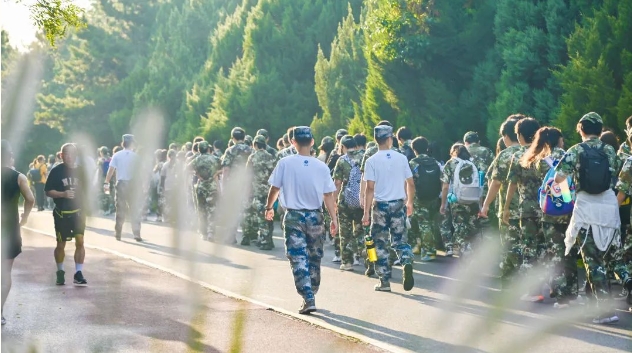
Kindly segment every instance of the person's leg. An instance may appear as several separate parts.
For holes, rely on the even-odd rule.
[[[124,183],[120,182],[116,184],[115,205],[115,235],[117,240],[120,240],[122,232],[123,224],[124,224],[128,206],[126,198],[127,191]]]
[[[65,250],[66,240],[60,241],[60,236],[58,233],[57,243],[56,247],[54,251],[54,257],[56,264],[57,270],[56,274],[57,278],[56,283],[58,285],[64,285],[65,283],[64,258],[65,260]]]
[[[391,266],[388,261],[389,255],[389,248],[388,244],[390,235],[388,225],[388,203],[383,202],[377,203],[377,202],[373,205],[371,217],[371,225],[370,232],[374,242],[377,256],[377,260],[375,264],[375,271],[378,275],[382,284],[389,284],[391,276]]]
[[[334,241],[339,241],[341,257],[341,270],[343,265],[344,266],[352,270],[352,266],[354,261],[354,250],[356,241],[353,236],[353,225],[352,212],[354,211],[343,204],[339,204],[338,207],[339,233],[337,238],[334,238]]]
[[[272,250],[274,247],[272,236],[269,226],[269,222],[265,218],[266,195],[256,198],[256,218],[257,230],[260,243],[261,250]]]
[[[285,213],[284,222],[284,235],[285,239],[286,255],[290,263],[297,293],[306,301],[314,301],[314,296],[312,285],[312,281],[310,276],[307,249],[307,242],[306,235],[304,231],[304,222],[302,213],[295,211],[290,211]]]
[[[312,291],[315,296],[318,292],[321,280],[321,261],[324,254],[323,246],[326,236],[324,222],[324,216],[322,212],[305,212],[305,222],[306,248],[308,259],[308,268]]]
[[[79,234],[75,235],[75,247],[74,260],[76,265],[80,265],[82,267],[77,267],[76,271],[81,271],[84,263],[85,257],[84,236],[83,234]]]
[[[502,235],[501,241],[504,254],[501,265],[501,284],[503,289],[507,289],[513,280],[517,269],[521,262],[522,254],[520,246],[520,226],[519,219],[510,219],[505,232]]]
[[[353,243],[352,247],[356,256],[354,260],[359,259],[364,250],[364,228],[362,224],[363,213],[363,209],[360,208],[353,211]]]
[[[11,279],[12,271],[12,267],[15,259],[2,259],[2,289],[1,297],[2,303],[1,302],[2,308],[2,312],[7,298],[11,288],[12,284],[12,277]]]
[[[607,264],[605,262],[605,258],[606,254],[598,249],[595,243],[592,235],[592,231],[588,231],[581,229],[577,237],[577,242],[581,249],[581,253],[586,271],[587,280],[590,286],[591,291],[596,301],[600,316],[604,314],[613,315],[612,306],[607,276],[606,275]]]
[[[435,241],[433,231],[434,230],[432,213],[429,205],[419,203],[415,206],[414,213],[416,216],[419,226],[421,245],[424,250],[425,254],[421,254],[424,261],[429,261],[434,259],[436,255]]]
[[[398,258],[403,268],[403,286],[404,290],[408,291],[412,289],[414,285],[413,270],[412,266],[413,258],[412,249],[408,242],[407,227],[406,223],[407,215],[407,210],[405,205],[405,201],[389,202],[389,216],[388,223],[390,231],[390,240],[391,246],[396,252]]]
[[[245,208],[244,213],[243,219],[241,224],[242,232],[242,238],[241,245],[245,246],[249,246],[252,241],[257,241],[258,228],[257,213],[258,208],[256,199],[252,198]]]

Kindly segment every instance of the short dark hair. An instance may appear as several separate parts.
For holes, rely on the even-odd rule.
[[[393,146],[394,148],[398,148],[400,147],[397,138],[391,137],[392,138]]]
[[[429,142],[425,137],[421,136],[416,138],[412,141],[412,147],[413,151],[417,154],[424,154],[428,152]]]
[[[224,145],[225,146],[222,140],[215,140],[213,143],[213,147],[220,150],[224,149]]]
[[[289,133],[286,133],[282,136],[281,141],[282,141],[284,145],[288,145],[290,142]]]
[[[515,126],[515,131],[517,135],[521,135],[524,138],[525,142],[529,143],[533,142],[536,132],[540,129],[540,125],[536,119],[528,117],[530,118],[525,118],[518,121]]]
[[[253,142],[253,146],[257,147],[259,149],[265,149],[265,148],[267,145],[268,144],[257,142]]]
[[[381,121],[376,125],[379,126],[392,126],[390,127],[394,126],[387,120],[383,120]]]
[[[618,138],[614,132],[610,131],[606,131],[601,134],[600,139],[603,142],[611,146],[617,151],[619,150],[620,144]]]
[[[359,133],[359,134],[354,135],[354,140],[355,140],[358,147],[362,147],[366,146],[367,142],[367,137],[364,135]]]
[[[200,136],[198,136],[193,139],[193,143],[197,143],[205,140],[204,139],[204,138]]]
[[[240,128],[234,128],[231,133],[231,137],[238,141],[243,141],[245,138],[246,134],[244,130]]]
[[[288,139],[288,143],[292,142],[291,141],[294,137],[294,130],[295,126],[290,126],[292,127],[288,128],[287,133]]]
[[[194,153],[198,153],[199,151],[199,142],[197,142],[192,145],[192,150]]]
[[[515,114],[509,115],[506,119],[506,121],[512,120],[516,121],[516,122],[525,118],[527,118],[528,117],[523,114],[517,113],[519,114]]]
[[[518,140],[515,128],[516,124],[518,120],[508,119],[500,126],[500,135],[502,136],[506,136],[513,142],[517,142]]]
[[[199,152],[202,154],[209,153],[210,151],[210,145],[206,144],[202,145],[201,144],[197,144]],[[202,146],[206,146],[207,147],[202,147]]]
[[[450,154],[456,153],[458,158],[462,159],[463,160],[467,160],[471,159],[471,156],[465,145],[461,143],[456,143],[451,147],[450,152]]]
[[[603,124],[601,123],[596,123],[588,120],[584,120],[584,121],[579,122],[577,126],[577,132],[579,133],[580,131],[587,135],[595,135],[599,136],[602,132],[603,128]]]
[[[413,138],[413,134],[411,129],[410,129],[405,126],[403,126],[399,128],[396,133],[397,139],[404,141],[409,140]]]
[[[380,139],[376,138],[375,139],[375,140],[378,145],[382,145],[386,143],[389,139],[393,140],[393,139],[390,135],[389,137],[381,138]]]
[[[131,140],[124,140],[121,145],[123,146],[121,147],[128,149],[126,148],[130,148],[133,143],[133,141]]]

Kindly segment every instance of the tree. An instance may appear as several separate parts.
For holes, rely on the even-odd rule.
[[[37,27],[43,31],[46,38],[52,47],[55,47],[57,40],[65,37],[68,29],[73,28],[78,29],[85,28],[85,24],[82,18],[85,11],[68,0],[38,0],[33,4],[28,6],[31,13],[31,17],[34,21]]]

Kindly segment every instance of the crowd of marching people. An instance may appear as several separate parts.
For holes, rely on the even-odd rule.
[[[466,259],[489,239],[491,225],[497,223],[501,256],[499,263],[502,290],[509,289],[538,269],[545,269],[547,276],[519,299],[542,303],[542,284],[548,285],[555,308],[562,309],[579,302],[583,291],[596,309],[593,323],[604,324],[618,322],[612,300],[620,297],[632,305],[632,238],[630,234],[630,197],[632,193],[632,116],[625,123],[629,139],[620,145],[615,134],[604,129],[602,117],[592,112],[581,117],[576,128],[582,143],[567,147],[561,130],[520,114],[510,115],[501,126],[495,152],[481,145],[477,132],[468,132],[449,149],[449,160],[443,161],[436,144],[404,127],[396,129],[387,120],[377,124],[370,138],[341,129],[315,147],[310,127],[291,127],[272,147],[267,130],[259,129],[253,137],[237,126],[233,129],[227,146],[221,140],[211,143],[199,137],[182,145],[174,143],[155,151],[153,165],[139,159],[134,135],[124,135],[121,146],[99,148],[97,160],[92,160],[77,146],[66,144],[57,155],[36,157],[27,176],[38,210],[53,208],[58,245],[54,256],[58,265],[57,284],[64,285],[63,248],[67,239],[81,239],[77,251],[81,254],[86,215],[76,203],[76,184],[98,185],[101,216],[116,213],[115,238],[121,241],[123,222],[130,220],[135,241],[142,241],[141,224],[153,209],[157,222],[167,222],[178,228],[192,223],[202,239],[209,241],[227,241],[217,223],[217,206],[227,181],[246,174],[248,199],[241,205],[242,247],[254,244],[264,251],[274,249],[272,236],[275,212],[281,219],[287,253],[298,293],[304,298],[299,312],[305,314],[316,311],[315,298],[320,282],[320,267],[325,239],[334,246],[333,262],[343,271],[352,271],[363,265],[366,276],[379,278],[375,291],[391,292],[391,267],[403,267],[402,285],[407,292],[413,288],[412,265],[415,258],[423,262],[434,261],[438,254]],[[59,170],[64,164],[89,165],[90,176],[66,178],[73,171]],[[82,274],[83,256],[74,257],[81,260],[73,282],[78,285],[88,285]],[[587,283],[578,283],[577,257],[582,258]],[[611,278],[623,285],[623,293],[611,293]],[[5,190],[5,167],[10,168],[3,146],[3,195]],[[366,244],[374,244],[375,256],[368,256]],[[194,222],[181,220],[189,215],[196,215]],[[234,243],[237,239],[230,235],[227,242]],[[31,210],[25,206],[24,218]],[[6,297],[3,279],[3,304]],[[3,214],[3,249],[5,243]],[[135,197],[147,201],[134,202]]]

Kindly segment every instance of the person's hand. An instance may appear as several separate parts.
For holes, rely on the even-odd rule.
[[[274,217],[274,209],[267,209],[265,212],[265,217],[267,221],[273,221]]]
[[[364,208],[365,200],[363,195],[360,195],[360,206],[363,210]]]
[[[368,214],[366,212],[363,216],[362,221],[363,226],[369,226],[370,224],[370,218]]]
[[[108,193],[110,190],[110,184],[108,183],[104,183],[103,188],[105,193]]]
[[[336,237],[338,230],[338,223],[337,219],[332,219],[332,221],[330,223],[330,233],[332,237]]]
[[[70,199],[74,199],[75,195],[75,191],[71,189],[70,190],[66,190],[65,193],[65,198]]]
[[[20,226],[25,226],[28,220],[28,216],[26,216],[23,212],[21,215]]]
[[[488,218],[488,214],[489,208],[488,206],[483,206],[479,212],[478,215],[479,218]]]
[[[409,217],[411,217],[413,213],[413,204],[414,203],[410,202],[406,204],[406,215]]]
[[[509,225],[509,214],[510,214],[509,210],[504,210],[502,216],[502,221],[505,225]]]
[[[440,212],[443,216],[444,215],[447,213],[446,205],[442,203],[440,207]]]

